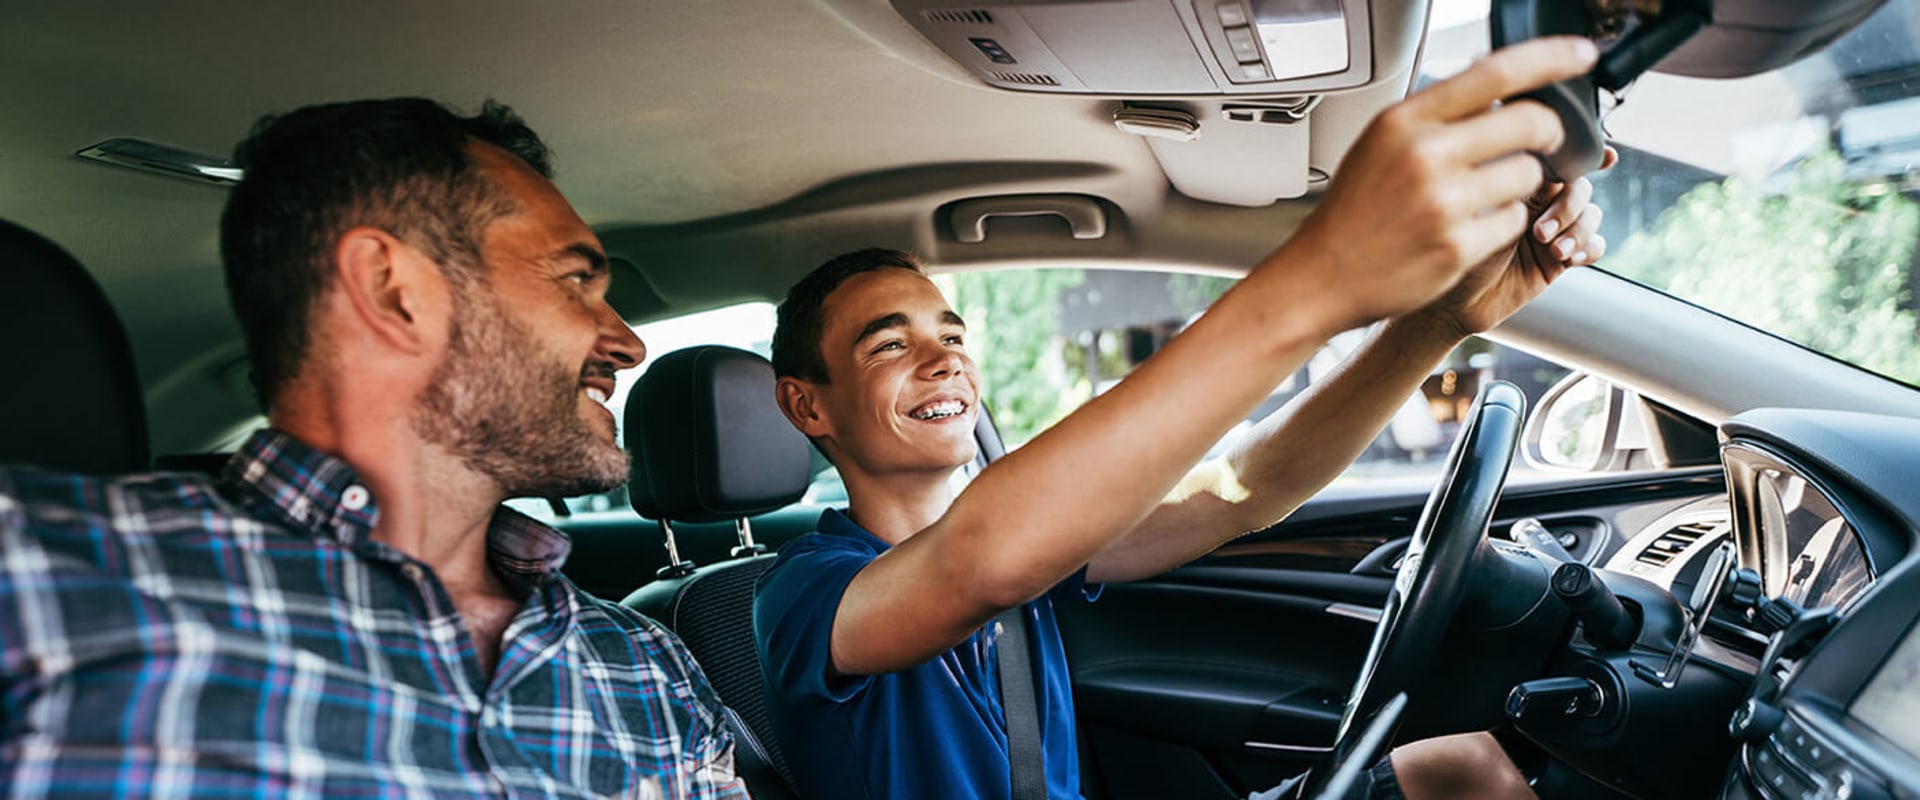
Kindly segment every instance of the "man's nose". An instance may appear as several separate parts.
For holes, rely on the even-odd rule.
[[[604,303],[599,328],[600,336],[597,348],[614,366],[616,370],[632,368],[643,362],[646,354],[646,348],[643,342],[610,305]]]

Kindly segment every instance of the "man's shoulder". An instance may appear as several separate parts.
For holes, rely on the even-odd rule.
[[[192,513],[226,503],[211,476],[194,473],[138,473],[108,476],[94,476],[49,470],[29,465],[0,465],[0,527],[29,533],[76,528],[98,531],[118,531],[132,526],[146,528],[138,523],[149,516],[172,513]]]
[[[181,587],[167,579],[175,574],[196,574],[208,568],[210,544],[230,538],[240,526],[210,477],[192,474],[149,473],[108,476],[90,476],[17,465],[0,465],[0,554],[0,591],[39,597],[54,606],[91,607],[113,591],[166,593]]]
[[[599,627],[615,630],[623,634],[655,638],[671,636],[670,632],[660,623],[630,608],[587,592],[568,581],[567,590],[574,596],[581,624],[584,629]]]
[[[690,659],[683,643],[664,625],[630,608],[582,590],[568,582],[567,589],[575,598],[577,629],[592,649],[603,659],[625,663],[664,662],[684,669]]]
[[[576,628],[599,668],[604,668],[609,677],[647,693],[665,688],[667,694],[695,710],[708,730],[719,730],[718,699],[683,642],[662,624],[632,609],[581,590],[569,582],[567,586],[576,599]]]

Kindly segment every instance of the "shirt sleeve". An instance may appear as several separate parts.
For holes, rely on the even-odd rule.
[[[693,663],[691,656],[675,635],[666,632],[666,638],[685,679],[689,683],[694,714],[699,724],[686,732],[687,740],[683,742],[681,762],[687,781],[689,800],[728,800],[748,798],[744,782],[735,772],[735,742],[726,720],[726,712],[710,683]]]
[[[742,778],[737,775],[735,767],[735,741],[723,725],[710,730],[708,735],[696,742],[690,742],[686,750],[685,762],[689,771],[689,800],[747,800],[749,796]]]
[[[678,747],[677,782],[686,789],[678,794],[690,800],[729,800],[749,798],[744,783],[735,772],[734,738],[728,727],[726,712],[717,694],[677,635],[646,616],[618,604],[602,603],[609,613],[627,620],[638,629],[634,634],[644,650],[657,654],[656,663],[677,686],[665,695],[683,704],[691,716]]]
[[[833,625],[841,599],[854,576],[874,558],[871,554],[850,550],[808,547],[781,559],[761,580],[755,594],[754,627],[762,665],[772,689],[787,703],[810,698],[841,704],[856,697],[872,682],[872,676],[840,675],[833,673],[830,648]]]

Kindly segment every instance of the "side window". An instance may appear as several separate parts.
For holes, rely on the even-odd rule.
[[[985,399],[1009,449],[1020,446],[1094,396],[1111,387],[1170,340],[1235,282],[1230,278],[1164,272],[1028,269],[940,275],[936,279],[969,326],[969,346],[986,379]],[[1483,382],[1497,379],[1516,383],[1533,403],[1570,370],[1524,352],[1474,337],[1461,345],[1434,370],[1339,481],[1346,482],[1438,474],[1459,424]],[[1368,331],[1352,331],[1336,337],[1284,382],[1214,449],[1215,454],[1250,427],[1328,375],[1367,339]]]
[[[775,320],[773,304],[764,302],[750,302],[635,326],[633,330],[645,344],[648,355],[641,367],[619,373],[614,394],[608,404],[616,410],[624,408],[627,397],[636,381],[659,356],[688,347],[706,344],[728,345],[769,356]],[[592,514],[633,515],[626,486],[621,486],[609,492],[568,498],[563,501],[571,516]],[[830,502],[837,489],[840,502],[844,502],[844,489],[840,489],[838,476],[829,469],[817,472],[807,498],[820,497],[820,502]],[[557,518],[549,501],[539,498],[518,498],[508,501],[509,506],[550,523]],[[626,432],[623,426],[619,434],[624,447]]]

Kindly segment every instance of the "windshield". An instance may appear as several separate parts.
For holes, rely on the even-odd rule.
[[[1622,156],[1616,168],[1593,177],[1597,201],[1607,213],[1602,232],[1610,246],[1601,267],[1819,351],[1910,384],[1920,384],[1920,317],[1916,317],[1916,243],[1920,236],[1920,57],[1920,0],[1893,0],[1821,53],[1772,73],[1734,80],[1703,80],[1648,73],[1614,102],[1602,98],[1606,136]],[[1487,47],[1486,2],[1443,0],[1435,8],[1423,80],[1430,81],[1457,72]]]

